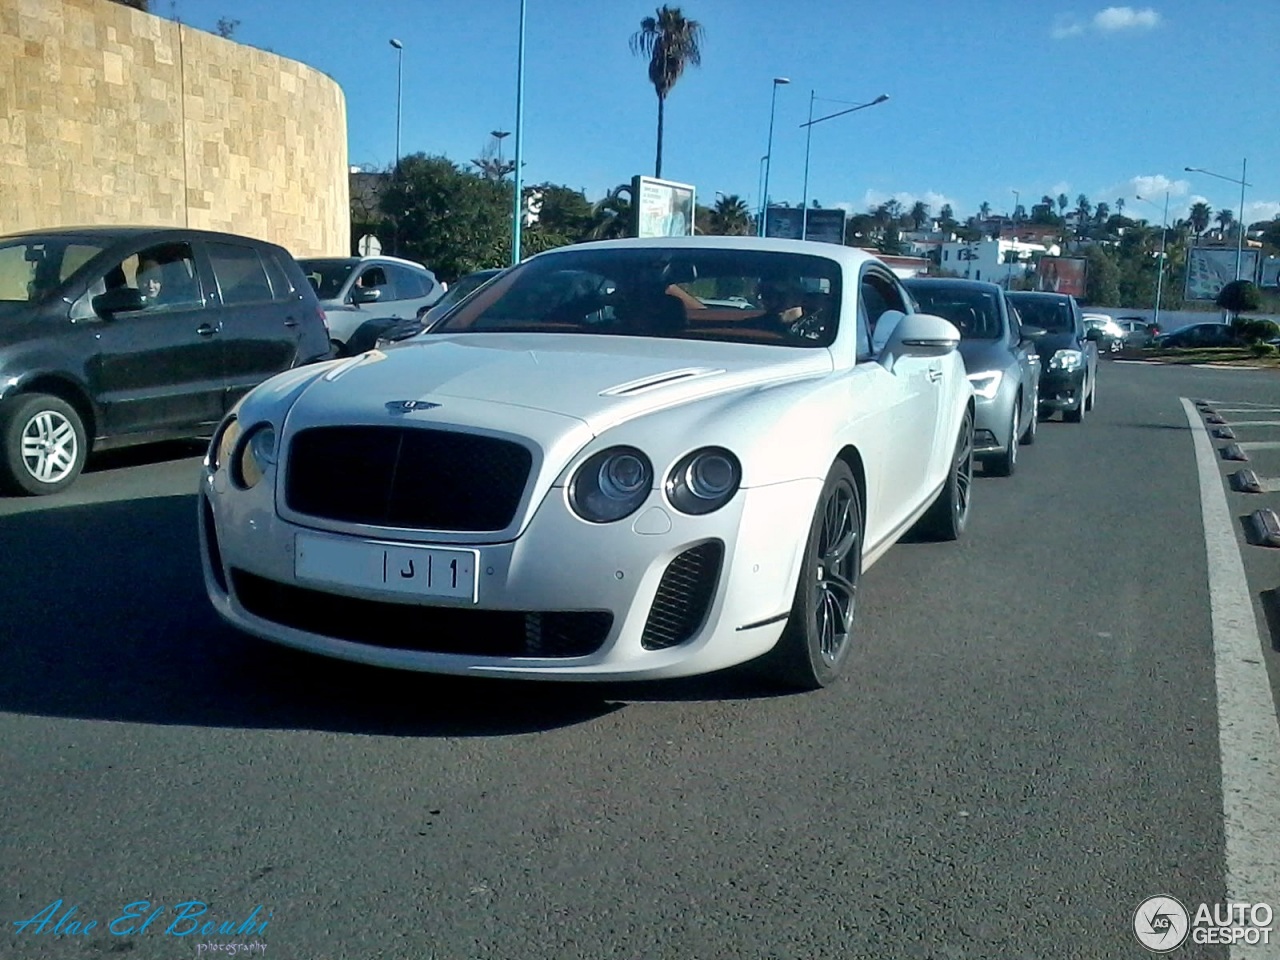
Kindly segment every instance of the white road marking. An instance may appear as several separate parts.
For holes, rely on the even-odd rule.
[[[1263,656],[1262,641],[1215,452],[1190,399],[1182,398],[1185,413],[1191,426],[1199,477],[1213,634],[1226,849],[1226,893],[1228,901],[1280,905],[1280,726]],[[1233,944],[1230,958],[1264,956],[1256,949]],[[1280,956],[1280,943],[1273,942],[1265,955]]]
[[[1234,427],[1247,426],[1245,427],[1266,426],[1280,426],[1280,420],[1252,420],[1234,421],[1229,422],[1230,426]]]
[[[1217,413],[1280,413],[1280,407],[1270,407],[1258,406],[1256,407],[1214,407]]]
[[[1280,449],[1280,441],[1248,441],[1239,443],[1240,448],[1247,451],[1252,450],[1263,450]]]

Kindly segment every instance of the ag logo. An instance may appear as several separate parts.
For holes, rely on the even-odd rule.
[[[1156,896],[1143,901],[1136,910],[1133,919],[1133,930],[1140,944],[1154,953],[1166,953],[1179,947],[1187,938],[1189,927],[1189,915],[1184,906],[1177,900],[1168,896]]]

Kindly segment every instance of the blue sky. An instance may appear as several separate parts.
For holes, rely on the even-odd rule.
[[[928,202],[935,215],[949,201],[961,219],[987,201],[996,213],[1012,210],[1015,189],[1027,208],[1044,194],[1079,194],[1158,222],[1167,188],[1172,220],[1198,200],[1239,213],[1239,186],[1183,169],[1197,166],[1238,180],[1248,158],[1245,212],[1250,221],[1280,215],[1280,3],[1275,0],[1159,0],[1127,6],[1018,0],[787,0],[685,0],[680,9],[706,29],[702,67],[686,71],[667,101],[663,177],[696,184],[700,202],[713,203],[717,190],[757,203],[774,76],[792,81],[778,88],[770,192],[775,201],[801,201],[810,93],[816,92],[815,117],[888,93],[888,102],[813,127],[808,197],[859,211],[887,199]],[[402,153],[424,151],[464,163],[481,154],[494,130],[515,130],[519,0],[275,0],[152,0],[153,12],[213,31],[219,16],[241,21],[234,38],[304,62],[334,77],[347,96],[350,163],[385,166],[395,157],[397,58],[391,37],[404,43]],[[584,190],[592,200],[636,173],[653,174],[657,100],[642,59],[629,53],[628,37],[657,4],[630,0],[527,0],[524,142],[525,182],[551,181]],[[505,139],[504,155],[513,156],[515,135]],[[1137,192],[1157,202],[1155,208],[1132,199]]]

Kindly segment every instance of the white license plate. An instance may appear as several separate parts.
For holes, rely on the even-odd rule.
[[[347,540],[298,534],[295,543],[295,574],[298,579],[345,586],[366,588],[424,597],[447,597],[477,601],[476,569],[478,564],[478,550],[395,545],[369,541]]]

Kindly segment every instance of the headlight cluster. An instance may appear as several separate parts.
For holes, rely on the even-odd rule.
[[[1059,349],[1053,355],[1049,363],[1049,370],[1059,370],[1065,372],[1074,372],[1083,368],[1085,361],[1084,352],[1074,349]]]
[[[614,522],[631,515],[645,502],[652,490],[655,474],[649,458],[637,448],[620,446],[610,448],[593,455],[576,470],[569,485],[569,501],[574,511],[585,520],[596,523]],[[700,515],[712,512],[727,503],[737,490],[741,479],[741,467],[733,454],[724,449],[708,447],[693,451],[674,465],[667,476],[664,488],[671,505],[683,513]]]
[[[262,480],[266,472],[276,461],[276,435],[273,425],[265,422],[257,424],[246,433],[238,418],[231,417],[214,437],[206,461],[210,469],[215,473],[225,467],[229,468],[233,482],[242,489],[251,489]]]
[[[968,378],[973,388],[975,395],[988,400],[994,398],[999,388],[1003,375],[1003,371],[988,371],[969,374]]]

